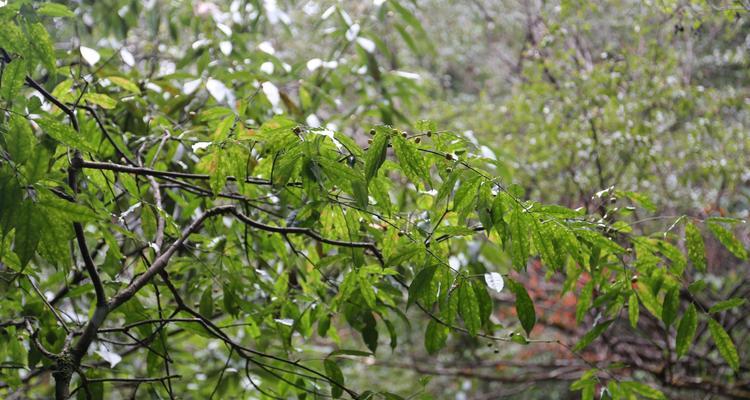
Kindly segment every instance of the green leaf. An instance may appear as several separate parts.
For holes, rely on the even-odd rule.
[[[9,122],[9,131],[4,135],[7,151],[15,162],[19,164],[24,164],[31,154],[36,139],[28,122],[22,117],[16,114],[11,114]]]
[[[39,232],[45,229],[45,221],[40,213],[36,210],[31,201],[24,201],[21,207],[17,208],[17,213],[15,217],[15,237],[13,251],[18,255],[21,267],[25,266],[33,256],[36,250],[40,240]]]
[[[482,177],[477,175],[472,176],[468,173],[464,175],[470,175],[466,180],[459,183],[459,186],[455,193],[454,197],[453,210],[459,213],[464,214],[469,212],[473,209],[477,199],[477,193],[482,182]]]
[[[230,173],[228,164],[229,160],[223,148],[217,148],[210,155],[206,156],[204,166],[209,175],[209,185],[214,195],[219,194],[226,184],[227,177]]]
[[[425,331],[425,348],[429,354],[434,354],[444,347],[447,341],[449,330],[445,325],[439,323],[434,320],[430,320]]]
[[[377,304],[377,296],[374,290],[373,285],[369,278],[369,274],[365,273],[361,273],[364,271],[360,271],[358,275],[359,286],[360,292],[365,301],[370,308],[375,308]]]
[[[678,276],[683,274],[687,261],[683,253],[676,247],[670,243],[663,240],[658,242],[659,251],[666,256],[672,261],[671,268],[673,273]]]
[[[660,319],[662,315],[662,305],[656,298],[647,285],[640,282],[639,283],[636,288],[636,292],[638,296],[641,303],[651,314]]]
[[[363,209],[367,209],[369,202],[369,198],[368,187],[364,180],[360,177],[357,179],[353,180],[350,182],[355,201],[358,207]]]
[[[20,28],[12,22],[4,21],[0,25],[0,42],[5,50],[10,53],[19,54],[23,56],[27,56],[26,51],[27,53],[28,44],[26,37]]]
[[[464,321],[464,324],[470,335],[476,336],[481,326],[481,321],[480,306],[474,290],[470,282],[466,280],[464,280],[459,287],[459,314]]]
[[[444,200],[448,199],[453,190],[462,170],[458,169],[456,169],[451,171],[440,186],[434,202],[435,206],[439,205]]]
[[[528,226],[528,217],[520,206],[515,206],[510,217],[511,256],[513,264],[517,269],[524,269],[529,255]]]
[[[688,223],[685,228],[686,244],[689,258],[696,269],[701,272],[705,272],[707,264],[706,262],[705,247],[703,239],[699,229],[692,223]]]
[[[369,183],[371,179],[377,175],[378,170],[382,165],[386,159],[387,147],[390,134],[386,128],[378,127],[375,135],[370,146],[365,155],[365,180]]]
[[[6,65],[5,69],[2,72],[2,80],[0,83],[0,97],[4,98],[9,103],[13,101],[14,97],[23,86],[27,71],[28,64],[26,60],[22,59],[17,59]]]
[[[50,118],[44,118],[36,121],[45,133],[62,144],[84,151],[92,152],[92,153],[96,152],[96,148],[87,142],[84,137],[68,125]]]
[[[593,231],[586,229],[579,229],[575,231],[576,235],[585,240],[589,242],[590,244],[603,250],[609,251],[611,253],[615,254],[619,254],[624,252],[626,250],[612,240],[598,232]]]
[[[678,357],[681,357],[685,355],[690,347],[697,329],[697,313],[694,305],[690,304],[688,307],[681,320],[677,330],[676,342],[676,346],[675,350]]]
[[[348,355],[346,356],[366,357],[370,357],[374,355],[373,354],[369,352],[357,350],[347,349],[341,349],[331,352],[328,356],[329,358],[332,357]]]
[[[229,115],[223,119],[217,124],[212,136],[213,142],[221,142],[227,139],[232,129],[235,124],[236,119],[234,115]]]
[[[637,326],[639,315],[639,303],[637,295],[635,293],[631,293],[629,297],[628,304],[628,310],[629,322],[634,330]]]
[[[31,47],[35,55],[44,65],[50,74],[54,73],[56,69],[56,60],[53,46],[47,31],[41,23],[36,23],[28,25],[28,31]]]
[[[719,302],[714,305],[709,309],[709,313],[716,313],[728,310],[743,305],[746,301],[746,299],[740,298],[731,298],[726,300]]]
[[[64,5],[57,3],[44,3],[36,10],[39,14],[52,17],[75,17],[75,14]]]
[[[58,197],[50,191],[39,191],[39,197],[37,205],[45,218],[49,218],[53,217],[58,218],[70,223],[75,222],[88,222],[97,220],[97,214],[93,211],[84,205],[64,200]]]
[[[133,82],[125,78],[117,76],[111,76],[107,78],[107,79],[116,85],[130,92],[137,94],[141,94],[140,88]]]
[[[409,287],[408,292],[409,295],[407,303],[407,308],[412,304],[413,304],[417,301],[423,301],[425,306],[430,306],[435,299],[425,299],[430,292],[431,285],[437,266],[435,265],[431,265],[420,270],[414,278]]]
[[[739,356],[736,348],[731,338],[719,323],[712,318],[708,319],[709,330],[719,352],[733,370],[737,371],[739,370],[740,362]]]
[[[525,332],[530,335],[533,328],[536,322],[536,316],[533,302],[528,293],[523,285],[514,281],[510,281],[510,288],[516,296],[515,305],[517,315]]]
[[[667,398],[661,391],[646,384],[641,382],[631,381],[621,381],[619,384],[620,388],[628,392],[637,394],[645,398],[659,400]]]
[[[370,312],[367,312],[366,323],[361,331],[363,339],[368,348],[373,354],[376,352],[378,345],[378,338],[379,336],[376,325],[376,321]]]
[[[50,158],[50,153],[44,146],[36,146],[34,150],[29,157],[25,164],[23,177],[26,184],[31,185],[36,183],[45,177],[49,168]]]
[[[673,286],[666,292],[663,303],[661,318],[664,323],[668,327],[673,323],[677,315],[678,310],[679,306],[679,287]]]
[[[425,164],[424,158],[418,154],[415,144],[399,135],[394,135],[392,140],[394,152],[398,158],[402,169],[412,182],[418,182],[422,180],[429,180],[429,172]]]
[[[578,343],[574,346],[573,351],[578,352],[582,350],[592,343],[598,337],[612,324],[614,320],[609,320],[602,323],[595,325],[593,329],[592,329],[584,335]]]
[[[214,310],[213,298],[212,294],[213,288],[209,285],[204,291],[200,299],[199,307],[199,311],[204,317],[208,318],[212,318]]]
[[[82,98],[90,103],[100,106],[105,109],[114,109],[117,105],[117,100],[114,99],[105,94],[97,93],[86,93]]]
[[[324,362],[324,366],[326,374],[331,381],[331,396],[335,398],[339,398],[343,395],[344,377],[342,371],[334,361],[325,358]]]
[[[488,322],[493,309],[492,299],[489,294],[487,290],[486,286],[477,281],[472,281],[472,285],[479,305],[480,314],[480,318],[481,324]]]
[[[733,255],[742,260],[747,260],[748,256],[747,252],[742,243],[737,239],[733,233],[716,222],[709,220],[707,223],[708,228],[714,235]]]
[[[593,288],[594,284],[593,280],[589,280],[583,288],[578,299],[576,311],[576,319],[577,323],[581,323],[583,319],[591,304],[593,293]]]

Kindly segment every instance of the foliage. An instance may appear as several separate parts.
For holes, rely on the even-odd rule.
[[[67,5],[19,0],[0,7],[2,58],[0,137],[0,394],[37,398],[187,397],[192,398],[431,398],[417,383],[403,390],[371,380],[357,367],[394,359],[386,354],[415,346],[410,332],[417,331],[428,358],[453,351],[450,345],[551,346],[583,362],[571,388],[591,399],[595,390],[615,398],[663,398],[671,390],[697,389],[675,377],[681,359],[710,368],[710,390],[725,396],[746,395],[746,346],[732,330],[739,322],[728,314],[747,305],[738,290],[709,305],[699,295],[710,282],[706,238],[722,244],[735,260],[748,261],[747,249],[735,232],[741,220],[716,215],[669,217],[668,227],[645,232],[632,217],[635,203],[646,213],[656,212],[640,187],[621,190],[607,186],[618,165],[600,165],[596,193],[583,208],[550,204],[534,190],[509,182],[508,159],[498,160],[463,134],[411,116],[428,92],[411,74],[386,66],[393,53],[378,31],[397,32],[399,46],[415,54],[436,54],[427,30],[407,2],[375,2],[377,25],[356,22],[340,4],[305,22],[335,60],[284,57],[267,38],[273,32],[295,36],[289,16],[274,4],[236,1],[226,7],[197,1],[192,9],[172,2]],[[659,67],[645,63],[634,66],[618,61],[594,64],[586,79],[567,71],[563,53],[550,56],[560,63],[535,63],[526,83],[508,104],[520,111],[502,129],[552,136],[544,149],[528,149],[530,157],[553,159],[567,132],[611,132],[629,119],[618,114],[618,90],[632,79],[611,80],[612,72],[656,77],[627,91],[626,98],[636,103],[633,134],[648,141],[661,118],[649,110],[682,99],[670,120],[712,119],[723,110],[725,98],[707,106],[659,80]],[[543,336],[537,295],[524,277],[540,267],[548,280],[563,279],[563,293],[584,285],[575,314],[586,329],[574,342]],[[618,359],[589,361],[588,350],[614,328],[628,336],[662,334],[665,370],[643,370],[651,379],[621,374]],[[606,148],[632,164],[648,158],[646,149],[625,146],[632,137]],[[546,119],[536,112],[544,104],[571,119]],[[589,103],[571,102],[571,89],[591,94]],[[512,309],[515,317],[498,319],[498,308]],[[437,373],[428,364],[413,366],[417,373]],[[597,147],[585,156],[599,157],[605,150]],[[600,115],[578,118],[594,107]],[[648,96],[654,85],[665,94]],[[550,75],[570,77],[550,83]]]

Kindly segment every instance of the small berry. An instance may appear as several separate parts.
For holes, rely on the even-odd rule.
[[[402,132],[401,135],[403,138],[407,138],[407,134],[406,132]]]
[[[445,156],[446,159],[449,160],[454,160],[454,156],[452,154],[448,153],[446,153]]]
[[[416,139],[415,137],[415,143],[417,143],[417,144],[421,142],[421,138],[417,137]]]
[[[370,146],[373,142],[373,140],[372,139],[368,139],[368,144],[370,144]]]
[[[398,129],[393,129],[392,132],[393,134],[397,134],[399,133]]]
[[[447,167],[445,170],[446,173],[450,173],[454,170],[450,167]]]
[[[369,132],[370,135],[375,135],[376,133],[377,132],[373,129],[372,128]]]
[[[426,134],[429,138],[430,137],[432,136],[432,131],[427,131]]]
[[[293,132],[296,134],[300,134],[302,131],[301,127],[297,126],[294,129],[293,127]]]

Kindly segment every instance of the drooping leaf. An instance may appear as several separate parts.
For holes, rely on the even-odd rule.
[[[593,296],[593,290],[594,284],[593,280],[591,280],[585,284],[581,291],[578,301],[576,309],[576,319],[577,323],[581,323],[583,319],[591,304]]]
[[[211,318],[213,315],[214,306],[213,303],[213,288],[209,285],[204,291],[200,299],[199,306],[199,310],[202,315],[207,318]]]
[[[56,69],[56,60],[53,45],[47,31],[41,23],[34,23],[28,25],[29,42],[35,57],[41,61],[50,74],[54,73]]]
[[[690,303],[679,324],[677,331],[675,351],[678,357],[684,356],[688,351],[693,341],[693,339],[697,329],[697,313],[694,305]]]
[[[3,48],[12,54],[19,54],[24,56],[28,56],[26,53],[29,45],[23,32],[19,27],[19,26],[11,22],[4,21],[3,23],[0,23],[0,43],[3,43]]]
[[[696,269],[701,272],[706,272],[706,259],[704,242],[699,229],[693,223],[688,223],[685,228],[686,244],[689,258]]]
[[[17,213],[15,217],[15,237],[13,251],[18,255],[21,267],[25,266],[31,259],[36,250],[40,240],[39,232],[45,228],[45,223],[43,217],[34,206],[32,202],[27,200],[23,202],[22,206],[17,209]]]
[[[459,287],[459,315],[463,318],[464,324],[470,335],[475,336],[478,332],[481,326],[481,313],[478,300],[471,284],[469,281],[464,280]]]
[[[386,153],[390,135],[387,129],[383,128],[378,128],[375,135],[372,140],[372,142],[365,155],[365,178],[368,183],[376,176],[379,169],[385,160],[386,158]]]
[[[434,354],[444,347],[448,337],[449,329],[445,326],[433,320],[430,320],[425,331],[425,348],[429,354]]]
[[[668,327],[673,323],[677,315],[678,310],[679,306],[679,288],[675,286],[670,288],[666,293],[664,299],[662,310],[661,318],[664,323]]]
[[[344,377],[342,371],[334,361],[329,359],[324,359],[324,367],[327,375],[329,379],[336,383],[331,383],[331,396],[335,398],[340,398],[343,394]]]
[[[713,234],[733,255],[742,260],[747,260],[748,256],[747,251],[742,243],[732,232],[713,220],[709,220],[707,223],[708,228]]]
[[[402,169],[409,178],[414,182],[418,182],[424,180],[429,180],[429,172],[425,164],[424,158],[418,152],[414,143],[406,139],[399,135],[394,135],[392,139],[393,150],[398,158]]]
[[[493,304],[492,299],[489,294],[485,285],[483,285],[478,281],[472,281],[472,286],[474,290],[479,306],[480,314],[480,318],[481,324],[485,324],[488,322],[493,310]]]
[[[27,60],[21,59],[17,59],[10,63],[7,64],[2,74],[2,79],[0,82],[0,96],[8,102],[12,102],[15,96],[23,86],[28,66]]]
[[[434,299],[426,299],[426,297],[430,292],[430,288],[436,269],[436,265],[431,265],[420,270],[415,277],[410,285],[408,290],[409,296],[407,304],[407,308],[416,301],[421,301],[426,303],[425,306],[429,306]]]
[[[639,317],[639,303],[637,295],[635,293],[631,293],[629,297],[628,306],[628,312],[629,320],[630,324],[633,329],[637,328]]]
[[[516,297],[515,304],[517,315],[521,324],[527,335],[530,335],[533,328],[536,323],[536,315],[532,299],[530,297],[525,287],[521,284],[511,280],[509,282],[509,287]]]
[[[519,205],[513,209],[510,219],[511,255],[514,267],[518,269],[522,269],[526,267],[526,263],[529,256],[528,225],[528,217]]]
[[[22,117],[16,114],[11,114],[9,125],[10,130],[4,136],[6,145],[6,149],[14,161],[19,164],[24,164],[31,154],[35,139],[29,123]]]
[[[588,332],[584,335],[578,343],[574,346],[573,351],[578,352],[584,349],[589,345],[605,331],[615,320],[609,320],[602,323],[596,325]]]
[[[482,182],[481,176],[474,175],[465,180],[460,182],[454,196],[453,210],[461,214],[465,214],[474,209],[473,205],[476,203],[477,197],[476,195]]]
[[[739,371],[740,361],[739,356],[736,348],[730,336],[718,322],[712,318],[709,318],[708,323],[709,330],[719,352],[724,359],[731,368],[736,371]]]

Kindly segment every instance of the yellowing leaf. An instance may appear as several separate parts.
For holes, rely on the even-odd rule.
[[[117,100],[114,99],[105,94],[95,93],[86,93],[83,97],[83,99],[93,104],[95,104],[105,109],[111,109],[117,107]]]
[[[116,76],[111,76],[107,78],[114,84],[126,90],[136,94],[141,94],[140,88],[133,82],[125,78],[120,77]]]
[[[708,320],[709,326],[709,330],[719,352],[733,370],[737,371],[739,370],[740,360],[735,346],[730,336],[718,322],[711,318]]]

